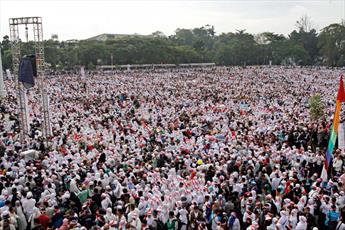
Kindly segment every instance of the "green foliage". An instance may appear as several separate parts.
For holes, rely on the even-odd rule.
[[[272,43],[272,55],[273,63],[276,64],[291,64],[304,65],[308,63],[309,59],[309,57],[307,51],[300,45],[290,40],[285,40],[281,41],[277,41]]]
[[[303,30],[298,31],[298,33],[295,29],[289,36],[291,41],[295,42],[297,44],[301,45],[306,51],[308,55],[308,62],[304,64],[315,64],[317,61],[317,57],[319,50],[317,45],[318,43],[318,39],[317,34],[315,29],[311,29],[308,33]]]
[[[66,41],[48,40],[44,41],[46,62],[54,69],[60,69],[70,70],[82,64],[90,69],[94,69],[98,65],[111,65],[111,56],[113,56],[113,65],[133,64],[173,63],[212,62],[222,65],[255,65],[268,64],[270,60],[276,65],[285,64],[307,65],[322,64],[333,66],[345,66],[345,26],[341,24],[333,24],[326,27],[318,34],[311,26],[310,19],[306,16],[297,22],[297,30],[292,31],[288,37],[270,32],[265,32],[254,36],[244,30],[216,35],[214,27],[210,25],[206,25],[199,28],[189,29],[178,28],[173,35],[168,37],[159,31],[154,32],[148,36],[123,36],[103,41],[92,40]],[[1,44],[3,69],[12,69],[11,43],[8,36],[4,36]],[[34,53],[34,44],[30,42],[21,42],[21,55]]]
[[[340,66],[338,65],[343,64],[345,63],[341,63],[344,58],[345,52],[345,26],[341,24],[332,24],[322,29],[322,32],[320,33],[318,46],[319,46],[321,53],[324,58],[325,65],[326,64],[330,66]]]
[[[311,119],[316,120],[322,117],[324,113],[324,106],[321,100],[320,94],[315,94],[309,98],[309,107],[310,115]]]
[[[254,36],[243,31],[239,31],[238,33],[221,34],[215,44],[216,50],[216,62],[220,64],[229,65],[252,65],[258,63],[257,57],[258,57],[260,48],[258,44],[254,41]]]
[[[87,69],[92,70],[96,69],[95,68],[95,65],[91,62],[87,65]]]
[[[1,53],[2,58],[3,70],[10,69],[12,68],[12,53],[10,49],[6,50],[1,50],[2,54]]]
[[[9,36],[5,35],[7,36],[4,36],[2,41],[1,46],[3,50],[9,50],[11,48],[11,44],[9,38]]]

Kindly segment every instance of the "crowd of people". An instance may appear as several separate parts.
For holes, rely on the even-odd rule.
[[[0,131],[0,229],[51,229],[66,230],[70,229],[135,230],[245,230],[316,230],[345,230],[345,195],[344,150],[336,148],[327,179],[320,178],[335,106],[335,96],[337,92],[341,70],[326,69],[270,67],[218,68],[158,70],[119,72],[115,74],[91,74],[83,78],[77,75],[61,75],[50,77],[47,81],[49,95],[52,136],[47,140],[43,138],[41,127],[43,117],[40,111],[40,97],[37,86],[27,92],[30,129],[24,143],[20,140],[15,84],[12,80],[5,80],[7,96],[1,100]],[[322,116],[312,120],[309,111],[309,98],[318,93],[321,97],[324,107]],[[21,153],[27,150],[37,151],[38,157],[28,158]]]

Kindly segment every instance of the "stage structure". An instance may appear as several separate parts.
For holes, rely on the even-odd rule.
[[[18,81],[19,64],[22,57],[20,46],[22,41],[19,36],[19,26],[25,26],[26,43],[29,39],[28,32],[28,25],[32,26],[34,38],[35,55],[36,59],[37,73],[37,78],[36,80],[41,97],[42,128],[42,133],[45,140],[52,134],[51,129],[49,109],[49,100],[47,92],[46,79],[44,73],[44,62],[45,64],[44,55],[43,35],[42,18],[40,17],[24,17],[20,18],[9,18],[10,38],[12,46],[12,51],[13,71],[15,78],[17,93],[17,97],[19,109],[18,113],[21,133],[21,143],[25,143],[29,130],[28,110],[27,97],[27,91],[24,87],[22,83]]]

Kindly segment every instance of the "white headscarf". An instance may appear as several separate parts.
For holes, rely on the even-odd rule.
[[[107,208],[105,218],[106,223],[108,223],[112,221],[115,221],[115,217],[116,218],[114,214],[113,215],[112,210],[111,208]]]
[[[298,210],[297,209],[293,209],[291,212],[290,216],[289,217],[289,222],[292,227],[292,229],[296,229],[295,228],[297,224],[298,218],[297,220],[297,216]]]
[[[307,220],[305,216],[300,216],[299,219],[299,221],[296,227],[296,230],[306,230],[307,228]]]
[[[288,219],[286,211],[285,212],[284,210],[280,212],[280,216],[281,216],[278,222],[279,224],[283,226],[284,229],[286,225],[287,227],[288,221]]]

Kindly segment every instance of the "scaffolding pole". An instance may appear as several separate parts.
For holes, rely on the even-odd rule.
[[[13,69],[14,75],[18,74],[19,70],[19,65],[21,56],[20,47],[21,42],[19,36],[19,25],[25,25],[27,41],[28,39],[28,25],[33,25],[35,52],[37,71],[38,88],[41,95],[41,112],[43,116],[42,123],[42,131],[43,137],[46,141],[50,137],[52,133],[51,129],[49,109],[49,99],[48,97],[46,81],[44,73],[44,55],[43,36],[42,17],[24,17],[20,18],[9,18],[10,36],[12,44],[12,51]],[[17,92],[18,108],[18,113],[21,135],[21,143],[24,144],[28,135],[29,129],[28,112],[28,108],[25,87],[24,89],[23,84],[18,81],[18,76],[16,76],[15,79]]]

